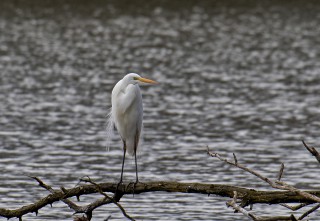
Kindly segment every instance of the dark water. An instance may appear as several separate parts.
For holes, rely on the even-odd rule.
[[[253,1],[232,1],[224,3],[218,1],[184,2],[161,1],[157,2],[97,1],[1,1],[0,6],[0,151],[0,207],[17,208],[30,203],[48,194],[26,175],[38,176],[55,188],[62,186],[69,188],[76,185],[80,177],[87,175],[98,182],[118,181],[121,167],[121,143],[114,141],[110,151],[106,151],[106,118],[110,102],[110,95],[114,84],[128,72],[136,72],[146,77],[159,81],[161,85],[142,88],[144,103],[144,143],[139,157],[140,181],[171,180],[190,182],[220,183],[265,189],[270,188],[254,177],[206,156],[206,146],[229,158],[235,152],[239,161],[261,172],[268,177],[275,178],[281,161],[285,164],[284,180],[301,188],[319,188],[319,164],[302,146],[300,139],[319,146],[319,134],[320,42],[319,33],[320,5],[312,1],[291,3],[271,1],[257,3]],[[158,193],[123,197],[122,204],[129,214],[139,220],[246,220],[244,216],[234,213],[224,205],[228,199],[211,196]],[[63,203],[54,203],[53,208],[47,207],[42,209],[37,217],[33,214],[25,216],[27,220],[71,220],[72,212]],[[114,206],[106,206],[95,211],[93,220],[103,220],[111,214],[111,220],[123,220],[123,214]],[[257,214],[286,214],[281,207],[264,205],[253,207]],[[133,160],[127,160],[125,181],[135,180]],[[318,212],[310,216],[310,220],[317,220]]]

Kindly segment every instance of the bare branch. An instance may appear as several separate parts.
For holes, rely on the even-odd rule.
[[[282,162],[280,168],[278,175],[277,180],[280,181],[282,177],[284,169],[284,165]]]
[[[103,192],[101,188],[98,184],[94,182],[88,177],[88,180],[82,179],[82,181],[87,182],[96,186],[100,194],[104,196],[105,197],[104,199],[109,201],[113,203],[120,209],[124,216],[130,220],[134,221],[136,220],[129,215],[127,213],[120,203],[117,202],[114,198],[109,196],[105,193]],[[98,203],[99,202],[95,201],[95,205],[91,207],[93,208],[92,210],[100,206],[106,204],[103,201]],[[121,194],[121,196],[120,199],[122,196]],[[117,197],[119,197],[118,195]]]
[[[31,176],[30,178],[34,179],[38,182],[39,186],[43,187],[44,188],[53,194],[57,192],[50,186],[45,183],[40,179],[37,177],[33,177]],[[68,206],[76,212],[80,210],[80,207],[74,203],[70,200],[63,198],[62,197],[61,201],[68,205]],[[64,190],[63,188],[60,189]]]
[[[320,153],[313,147],[309,147],[304,141],[303,139],[302,142],[306,149],[316,158],[319,163],[320,163]]]
[[[316,196],[311,193],[309,193],[305,191],[300,190],[284,182],[280,181],[276,181],[276,185],[277,184],[275,188],[286,190],[288,190],[292,192],[294,192],[306,198],[314,201],[315,202],[319,202],[320,204],[320,197]]]
[[[92,211],[97,208],[103,205],[113,202],[117,205],[117,202],[106,194],[101,191],[101,188],[93,182],[92,182],[90,178],[88,177],[90,181],[91,185],[92,184],[96,185],[99,192],[105,196],[105,198],[103,199],[99,199],[87,205],[83,206],[79,206],[68,199],[63,198],[60,200],[69,206],[69,207],[75,211],[75,213],[85,213],[87,217],[75,217],[76,220],[91,220],[92,216]],[[36,180],[39,184],[39,185],[52,193],[56,193],[56,191],[50,186],[44,183],[43,181],[36,177],[30,177]],[[118,205],[118,206],[121,210],[125,216],[131,220],[133,220],[131,217],[127,215],[122,207]],[[68,193],[68,189],[67,191],[64,187],[59,188],[66,194]],[[89,181],[86,180],[86,182],[89,182]]]
[[[238,161],[236,157],[235,153],[233,153],[234,161],[235,161],[235,165],[239,164],[238,163]]]
[[[239,168],[254,175],[267,183],[274,188],[283,190],[287,190],[293,193],[299,194],[301,196],[314,202],[320,203],[320,198],[312,193],[305,191],[300,190],[284,182],[280,181],[284,170],[284,164],[282,163],[276,180],[274,181],[266,177],[255,171],[235,162],[235,163],[224,158],[223,158],[217,153],[210,152],[208,148],[207,152],[209,156],[217,158],[222,161]],[[264,218],[260,217],[256,217],[251,213],[249,213],[240,206],[236,205],[236,201],[234,200],[229,202],[228,201],[228,205],[233,206],[233,208],[256,221],[265,220],[283,220],[278,217]],[[305,217],[319,208],[320,208],[320,204],[318,204],[303,214],[298,220],[302,220]],[[307,204],[302,204],[298,207],[293,208],[285,204],[281,204],[281,205],[291,209],[299,209],[305,206]],[[296,218],[292,215],[289,217],[281,217],[285,220],[296,220]],[[244,198],[240,204],[244,206],[248,204],[244,196]],[[235,154],[233,154],[233,155],[235,159]],[[237,195],[235,194],[235,199]]]
[[[234,191],[234,196],[232,200],[227,202],[227,206],[229,206],[233,207],[236,211],[240,212],[246,216],[254,220],[257,220],[257,218],[254,214],[249,212],[243,208],[241,206],[237,205],[236,200],[237,202],[237,193],[238,192]]]
[[[314,201],[288,191],[261,191],[229,185],[215,184],[189,183],[169,182],[157,182],[137,183],[135,187],[135,194],[139,194],[149,192],[169,192],[192,193],[217,195],[219,196],[232,198],[234,196],[233,191],[237,191],[238,197],[243,200],[241,206],[246,206],[250,204],[260,203],[265,204],[292,203],[306,203],[304,202],[314,203]],[[10,209],[0,208],[0,216],[8,218],[17,217],[21,217],[28,213],[36,212],[45,206],[61,200],[88,194],[99,193],[96,185],[100,187],[102,192],[115,192],[117,189],[117,183],[99,183],[94,185],[92,184],[77,186],[73,188],[56,190],[54,192],[30,205],[26,205],[17,209]],[[132,194],[132,190],[127,188],[128,184],[124,184],[119,186],[117,195],[120,196],[127,194]],[[85,213],[93,209],[96,204],[88,204],[87,207],[78,207],[78,212]],[[113,203],[111,200],[109,201],[103,198],[96,202],[97,204],[102,203]],[[320,191],[305,191],[311,194],[318,196],[320,196]],[[41,185],[46,185],[43,181]]]
[[[227,202],[227,206],[230,206],[237,211],[242,213],[242,214],[255,221],[289,221],[296,220],[296,219],[293,215],[287,216],[278,216],[272,217],[258,216],[251,212],[249,212],[242,207],[238,205],[237,204],[237,193],[238,192],[234,191],[234,196],[232,200]]]
[[[250,169],[243,165],[238,163],[233,163],[233,162],[226,159],[227,158],[222,158],[218,153],[210,152],[208,148],[207,153],[208,155],[212,157],[218,158],[219,160],[231,165],[232,165],[241,169],[254,175],[262,180],[266,182],[272,186],[276,186],[276,183],[268,178],[263,176],[259,173],[251,169]]]
[[[312,208],[303,214],[302,213],[301,218],[300,216],[298,220],[301,220],[307,216],[315,211],[319,208],[320,208],[320,204],[315,205],[313,208]]]
[[[249,168],[241,164],[237,163],[238,164],[233,163],[233,162],[221,157],[218,153],[210,152],[208,149],[207,153],[212,157],[218,158],[219,160],[227,163],[234,166],[239,168],[254,175],[262,180],[266,182],[272,187],[278,189],[284,190],[288,190],[292,192],[294,192],[312,201],[316,202],[320,202],[320,197],[318,197],[305,191],[302,191],[284,182],[278,180],[274,181]],[[280,170],[281,174],[284,172]]]
[[[227,204],[238,211],[240,211],[255,220],[273,220],[269,217],[258,217],[244,209],[246,206],[258,203],[263,204],[279,204],[292,210],[296,210],[303,207],[308,204],[318,203],[317,205],[303,214],[300,218],[302,219],[320,207],[320,191],[302,191],[284,182],[280,181],[283,175],[284,169],[284,165],[282,163],[276,179],[269,179],[256,171],[247,167],[239,162],[235,154],[233,152],[233,160],[229,160],[222,157],[217,153],[210,152],[208,147],[207,154],[220,160],[228,164],[232,165],[252,174],[267,183],[272,187],[284,191],[262,191],[246,188],[228,185],[214,184],[192,183],[166,182],[157,182],[137,183],[134,187],[134,194],[138,194],[150,192],[170,192],[209,194],[232,198]],[[134,220],[124,209],[119,202],[123,195],[132,194],[132,190],[127,187],[131,184],[123,184],[119,186],[118,183],[95,183],[90,178],[80,180],[91,184],[80,185],[73,188],[67,189],[63,187],[59,189],[54,189],[43,181],[36,177],[30,177],[38,182],[39,186],[49,191],[50,194],[34,203],[23,206],[17,209],[10,209],[0,208],[0,217],[5,217],[9,219],[16,216],[21,221],[23,215],[33,212],[37,214],[38,210],[57,201],[62,201],[77,213],[84,213],[88,217],[75,217],[75,220],[90,220],[92,216],[92,211],[98,207],[103,205],[112,203],[118,206],[127,219]],[[82,195],[91,194],[93,193],[100,193],[103,197],[85,206],[79,206],[68,198],[75,197],[79,198]],[[319,154],[316,150],[311,148],[303,142],[306,148],[316,156]],[[299,206],[293,207],[286,205],[286,203],[301,203]],[[277,220],[289,220],[288,217],[281,217]],[[295,216],[290,216],[290,220],[296,220]],[[112,197],[106,193],[115,193]],[[238,198],[240,200],[240,204],[235,203]]]
[[[310,205],[312,203],[302,203],[295,206],[291,206],[287,204],[280,203],[279,205],[280,205],[293,211],[296,211],[300,209],[305,207],[306,206]]]

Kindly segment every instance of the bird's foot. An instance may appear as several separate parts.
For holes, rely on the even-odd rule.
[[[121,179],[117,185],[115,193],[116,195],[119,191],[119,186],[123,184],[122,180]]]
[[[137,179],[136,182],[131,182],[127,185],[126,189],[127,191],[129,187],[132,186],[132,190],[133,196],[134,198],[135,190],[136,186],[139,182]]]

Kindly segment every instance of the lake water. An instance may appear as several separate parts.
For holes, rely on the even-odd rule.
[[[319,163],[302,147],[301,138],[313,145],[320,146],[319,134],[320,98],[320,42],[319,33],[320,5],[315,1],[288,3],[282,1],[228,1],[183,1],[135,2],[117,1],[35,1],[0,1],[0,12],[0,207],[15,208],[31,203],[48,194],[27,176],[37,176],[55,188],[62,186],[69,188],[74,187],[82,176],[89,176],[97,182],[117,182],[120,176],[122,151],[120,140],[115,137],[109,152],[106,148],[106,123],[113,85],[128,72],[135,72],[161,83],[156,86],[142,86],[144,109],[144,140],[139,157],[139,177],[141,182],[162,180],[227,184],[262,189],[270,189],[267,185],[251,175],[206,156],[206,146],[230,159],[235,152],[239,161],[271,178],[276,177],[281,161],[286,165],[283,180],[300,188],[319,188]],[[224,203],[230,199],[206,195],[163,193],[150,193],[123,197],[121,201],[129,214],[138,220],[248,220],[242,214],[235,214]],[[55,203],[40,210],[39,215],[29,214],[24,217],[28,220],[71,220],[72,212],[62,203]],[[122,213],[113,204],[95,210],[92,220],[104,220],[111,214],[111,220],[124,220]],[[291,213],[279,206],[257,205],[253,210],[258,214],[271,215],[278,214],[285,215]],[[134,160],[128,159],[123,180],[135,181]],[[310,220],[318,220],[319,211],[309,216]],[[84,203],[93,200],[90,196],[83,197]]]

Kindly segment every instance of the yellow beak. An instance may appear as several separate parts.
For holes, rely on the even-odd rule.
[[[139,77],[141,78],[137,78],[137,80],[138,80],[145,83],[154,84],[158,84],[158,82],[145,78]]]

